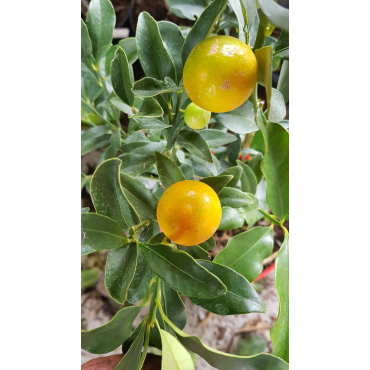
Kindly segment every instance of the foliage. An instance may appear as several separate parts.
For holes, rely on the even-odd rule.
[[[288,286],[288,233],[283,224],[289,213],[289,136],[284,119],[289,98],[289,61],[288,12],[271,0],[260,1],[261,10],[250,0],[167,0],[171,10],[178,16],[197,21],[187,33],[171,22],[157,22],[146,12],[140,13],[135,38],[122,39],[116,46],[111,44],[116,15],[109,0],[92,0],[86,23],[81,20],[81,119],[83,131],[81,138],[81,155],[105,147],[99,165],[92,176],[81,174],[81,188],[87,188],[97,213],[82,209],[82,255],[102,250],[110,250],[105,271],[105,285],[112,298],[125,306],[106,325],[82,333],[82,347],[93,353],[106,353],[123,344],[126,354],[115,369],[141,369],[149,346],[162,348],[162,369],[194,369],[188,350],[199,355],[217,369],[288,370],[289,297]],[[253,49],[258,63],[258,82],[250,98],[232,112],[212,114],[212,119],[204,129],[195,132],[184,123],[184,111],[191,102],[183,88],[182,81],[183,67],[192,49],[205,38],[220,33],[237,37]],[[229,315],[265,311],[265,306],[251,284],[263,269],[262,260],[271,254],[273,244],[273,224],[282,228],[287,235],[276,260],[276,286],[280,304],[279,318],[272,330],[273,354],[262,353],[245,356],[238,356],[217,351],[202,343],[198,337],[190,336],[181,330],[186,322],[186,313],[180,295],[187,295],[193,303],[219,315]],[[222,203],[222,219],[218,230],[232,230],[248,223],[248,230],[232,237],[225,248],[211,262],[208,251],[215,247],[214,237],[201,244],[188,247],[173,244],[159,229],[156,217],[157,203],[166,188],[185,179],[200,180],[213,188]],[[143,306],[148,305],[149,313],[133,333],[131,324]],[[83,272],[83,288],[95,282],[98,274],[94,270]],[[272,88],[272,72],[278,63],[282,65],[277,89]],[[265,112],[257,94],[258,83],[265,88],[267,99]],[[137,81],[132,66],[138,59],[146,77]],[[255,222],[264,216],[272,224],[267,227],[254,227]],[[123,129],[120,122],[121,113],[128,116],[128,129]],[[278,41],[270,36],[275,26],[282,30]],[[242,158],[249,153],[249,159]]]

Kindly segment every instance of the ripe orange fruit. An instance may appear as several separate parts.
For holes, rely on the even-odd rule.
[[[208,38],[197,44],[191,52],[185,64],[184,68],[183,79],[184,87],[190,99],[197,105],[202,108],[211,112],[228,112],[240,106],[247,100],[254,90],[257,80],[257,61],[253,52],[245,43],[233,37],[220,35]]]
[[[211,117],[211,112],[205,110],[199,107],[195,104],[194,103],[190,103],[185,110],[184,115],[184,119],[187,126],[195,130],[198,130],[204,128],[208,123]]]
[[[222,214],[220,201],[215,191],[209,186],[201,182],[192,180],[185,180],[176,183],[169,187],[160,198],[157,209],[157,218],[159,225],[163,232],[172,242],[185,246],[190,246],[202,243],[211,237],[217,229],[220,223]]]

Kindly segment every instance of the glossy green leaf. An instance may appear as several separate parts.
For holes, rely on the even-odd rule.
[[[267,203],[274,215],[283,220],[289,210],[289,133],[282,126],[277,123],[270,122],[267,129],[263,113],[259,110],[257,113],[257,123],[264,137],[266,146],[266,151],[261,168],[267,182],[267,191],[266,195]]]
[[[164,81],[158,80],[154,78],[150,77],[146,77],[134,83],[132,90],[135,95],[143,97],[152,97],[160,94],[167,93],[177,92],[182,90],[184,88],[176,86],[176,85],[169,77],[165,77]]]
[[[164,80],[165,77],[170,77],[173,81],[177,81],[175,67],[169,54],[163,43],[162,37],[161,37],[157,23],[147,12],[143,12],[139,15],[136,33],[136,39],[137,47],[140,63],[146,76],[155,78],[159,80]]]
[[[85,244],[83,245],[81,245],[81,256],[89,254],[94,252],[95,250],[89,246]]]
[[[123,39],[119,41],[118,45],[125,51],[129,64],[133,64],[138,58],[138,54],[137,50],[136,39],[133,37],[129,37]]]
[[[155,157],[157,168],[158,174],[161,182],[164,188],[166,189],[175,183],[181,181],[185,180],[185,178],[178,166],[177,166],[168,158],[156,151],[155,153]]]
[[[162,299],[161,301],[162,307],[167,316],[175,325],[181,329],[185,327],[187,320],[185,305],[180,296],[178,292],[174,290],[169,286],[166,283],[162,282]]]
[[[113,158],[115,158],[115,157],[117,153],[117,149],[111,145],[109,145],[104,151],[101,156],[98,163],[100,164],[101,163],[106,160]]]
[[[243,216],[248,226],[251,226],[261,218],[261,214],[258,210],[259,206],[259,201],[254,195],[250,194],[249,195],[254,203],[250,204],[249,204],[238,209]]]
[[[218,176],[213,176],[201,179],[200,181],[208,185],[218,194],[222,191],[222,190],[232,179],[232,175],[222,175]]]
[[[88,213],[90,209],[89,207],[85,207],[81,208],[81,213]]]
[[[244,277],[230,268],[219,264],[206,261],[196,261],[202,266],[220,278],[227,287],[228,291],[225,295],[211,299],[190,298],[193,303],[209,311],[219,315],[226,315],[243,314],[255,312],[260,312],[264,313],[266,309],[265,305],[260,298],[257,292],[253,288],[248,280]]]
[[[228,164],[229,163],[233,165],[236,165],[236,160],[238,159],[240,151],[241,151],[241,138],[239,134],[234,135],[237,137],[237,141],[230,143],[227,148],[226,152],[228,160]]]
[[[224,187],[218,195],[221,203],[221,206],[224,207],[239,208],[249,204],[252,204],[253,202],[249,194],[234,188]]]
[[[125,230],[139,223],[139,217],[132,207],[123,193],[120,182],[120,175],[121,159],[115,158],[105,161],[97,167],[92,177],[91,184],[91,197],[96,211],[101,214],[117,221],[122,229]]]
[[[227,185],[229,187],[235,187],[240,179],[242,172],[242,171],[241,167],[237,166],[232,166],[234,167],[231,167],[222,172],[219,176],[228,175],[232,175],[233,177]]]
[[[94,57],[98,63],[108,50],[111,44],[116,18],[115,12],[112,3],[108,0],[92,0],[89,5],[89,9],[86,20],[86,24],[88,29],[92,44]]]
[[[158,119],[154,118],[145,117],[141,118],[138,118],[134,120],[138,123],[134,129],[135,131],[138,130],[156,130],[163,129],[171,127],[171,126]]]
[[[130,243],[120,248],[111,250],[109,253],[106,263],[105,276],[105,285],[110,296],[117,302],[122,304],[126,301],[129,287],[134,277],[136,269],[138,250],[136,243]]]
[[[165,135],[167,142],[167,150],[171,150],[173,147],[176,141],[178,134],[185,124],[184,118],[183,115],[178,115],[173,121],[172,126],[170,129],[166,130],[167,132]]]
[[[93,102],[99,97],[103,90],[103,86],[99,79],[94,72],[89,69],[85,64],[81,64],[81,97],[85,97],[87,101]]]
[[[214,0],[202,13],[192,28],[189,32],[185,40],[182,50],[182,60],[184,65],[190,53],[195,46],[209,36],[212,31],[217,20],[220,16],[227,5],[228,0]]]
[[[94,250],[114,249],[123,246],[128,240],[125,234],[122,230],[117,221],[114,220],[100,214],[94,213],[81,213],[81,245],[88,245]]]
[[[117,53],[118,45],[112,45],[108,51],[105,57],[105,72],[106,76],[109,76],[111,73],[111,63],[114,58],[116,51]]]
[[[211,250],[215,248],[216,244],[214,236],[211,236],[209,239],[204,242],[198,245],[202,248],[207,251]]]
[[[81,139],[81,155],[87,154],[92,151],[103,147],[109,144],[111,135],[107,133],[110,132],[110,129],[104,126],[96,126],[87,130],[82,134]]]
[[[199,133],[195,131],[183,130],[178,135],[176,140],[181,146],[185,147],[188,151],[206,162],[213,163],[213,160],[211,152],[207,143]]]
[[[204,10],[207,5],[207,0],[165,0],[170,9],[176,16],[180,18],[184,18],[195,21],[201,14]]]
[[[241,179],[241,190],[249,193],[254,194],[256,193],[257,185],[257,180],[255,175],[253,171],[249,166],[238,160],[237,162],[238,166],[240,166],[242,170]]]
[[[125,113],[130,117],[130,116],[134,115],[133,109],[129,105],[124,102],[119,98],[117,97],[113,97],[115,98],[110,99],[110,101],[116,108]]]
[[[279,90],[273,88],[270,103],[269,117],[269,121],[274,122],[279,122],[283,120],[285,118],[286,114],[286,108],[284,98],[280,91],[277,91]]]
[[[229,112],[223,113],[213,113],[212,116],[216,121],[235,133],[244,134],[250,133],[259,130],[255,123],[255,112],[252,103],[248,100],[237,108]]]
[[[270,21],[273,24],[277,27],[289,33],[289,10],[283,7],[272,0],[259,0],[259,4],[263,12]]]
[[[255,227],[247,231],[236,235],[231,238],[224,249],[215,257],[214,262],[227,266],[241,274],[251,283],[263,270],[263,260],[271,254],[273,246],[273,231],[271,227]]]
[[[97,75],[94,66],[92,59],[92,46],[87,27],[83,20],[81,18],[81,63],[82,63],[91,71],[89,72],[93,73],[95,77]]]
[[[133,307],[123,308],[107,323],[97,328],[90,330],[82,331],[81,336],[81,347],[90,353],[101,354],[107,353],[115,349],[119,346],[129,337],[132,330],[132,323],[140,311],[140,307],[131,306]]]
[[[138,176],[143,173],[155,163],[155,159],[154,155],[150,154],[146,154],[142,155],[138,154],[124,154],[119,156],[122,162],[121,171],[123,173],[132,176]]]
[[[275,265],[275,284],[277,293],[279,300],[279,314],[276,322],[271,331],[271,337],[273,344],[273,354],[281,358],[287,362],[289,362],[289,237],[286,235],[283,243],[276,258]]]
[[[218,351],[204,344],[198,337],[189,335],[178,328],[169,320],[165,317],[166,321],[175,332],[180,342],[189,350],[199,355],[212,366],[220,370],[288,370],[289,366],[286,362],[279,358],[269,354],[263,353],[253,356],[238,356]]]
[[[146,325],[141,325],[138,334],[128,350],[122,359],[117,365],[114,370],[137,370],[139,366],[146,330]]]
[[[121,140],[120,129],[117,129],[112,135],[110,139],[110,144],[118,151],[120,149],[121,145]]]
[[[121,150],[123,153],[132,154],[138,154],[142,155],[149,154],[153,155],[154,150],[155,151],[162,151],[164,148],[162,144],[157,142],[151,142],[148,141],[144,142],[134,142],[127,144],[121,146]]]
[[[272,93],[272,45],[266,46],[254,51],[257,60],[258,66],[258,82],[265,87],[266,92],[266,96],[268,108],[270,107],[270,101]]]
[[[281,93],[284,99],[284,103],[287,103],[289,100],[289,61],[285,60],[282,65],[281,69],[277,86],[277,90]]]
[[[138,253],[137,262],[135,273],[134,277],[128,289],[127,300],[129,303],[134,304],[144,298],[148,288],[150,282],[154,275],[152,271],[149,267],[146,261],[141,253]]]
[[[184,175],[185,179],[188,180],[194,180],[194,173],[192,167],[190,165],[186,163],[182,163],[180,166],[180,169]]]
[[[121,185],[126,196],[128,200],[133,207],[139,215],[146,219],[156,219],[156,211],[158,202],[155,196],[147,189],[143,183],[125,174],[121,173]]]
[[[84,289],[95,284],[99,277],[99,272],[95,269],[87,269],[81,271],[81,289]]]
[[[145,117],[162,117],[163,115],[163,110],[159,103],[153,98],[145,98],[138,112],[131,117],[138,117],[136,118]]]
[[[282,31],[276,44],[274,52],[274,56],[277,56],[283,59],[288,60],[289,60],[289,34],[283,31]]]
[[[132,89],[131,75],[130,72],[129,63],[126,55],[122,48],[118,48],[114,57],[111,63],[111,79],[113,88],[116,95],[125,103],[132,107],[134,104],[134,94],[131,89]]]
[[[175,67],[177,78],[178,84],[181,81],[183,73],[183,68],[181,52],[184,41],[184,37],[182,35],[180,28],[175,24],[171,22],[164,21],[160,21],[158,24],[159,30],[164,44],[166,48],[170,55]]]
[[[151,244],[139,243],[141,251],[153,272],[159,276],[163,280],[172,288],[188,296],[194,296],[209,299],[226,293],[226,288],[220,280],[204,268],[198,265],[192,257],[183,251],[176,250],[169,245],[159,244]]]
[[[194,364],[188,351],[179,343],[177,339],[167,332],[161,329],[160,328],[160,333],[162,344],[162,370],[194,370]]]
[[[208,129],[204,129],[204,130],[199,131],[199,133],[211,148],[217,148],[226,144],[236,141],[237,139],[235,136],[227,133],[225,133],[219,130]]]
[[[210,260],[210,255],[208,252],[198,245],[191,246],[187,247],[178,245],[178,249],[183,251],[187,253],[193,257],[195,259],[199,259]]]
[[[263,158],[262,154],[259,153],[254,156],[254,157],[248,164],[248,165],[252,170],[256,177],[257,183],[258,184],[261,180],[263,175],[261,169],[261,165]]]
[[[222,207],[222,216],[220,224],[218,228],[218,230],[222,230],[222,231],[235,229],[236,228],[242,227],[244,223],[244,219],[241,213],[237,210],[233,208],[229,207]]]

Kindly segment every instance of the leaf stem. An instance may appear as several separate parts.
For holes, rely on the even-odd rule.
[[[138,368],[138,370],[141,370],[146,358],[147,353],[149,344],[150,330],[151,326],[150,322],[147,323],[144,346],[142,354]]]

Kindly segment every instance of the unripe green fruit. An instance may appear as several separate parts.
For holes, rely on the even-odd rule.
[[[187,106],[187,107],[184,114],[184,119],[186,124],[191,128],[195,130],[198,130],[204,128],[208,123],[211,117],[211,112],[205,110],[199,107],[196,104],[192,103]]]

